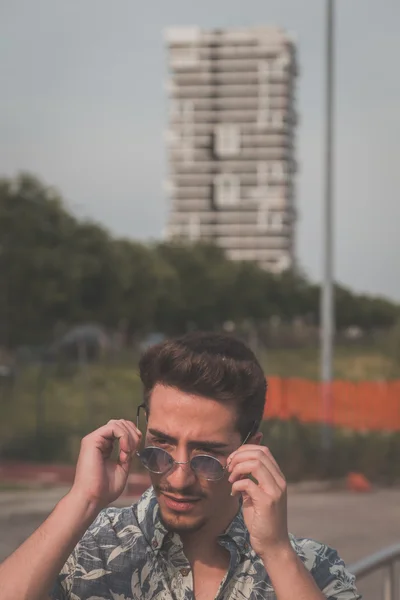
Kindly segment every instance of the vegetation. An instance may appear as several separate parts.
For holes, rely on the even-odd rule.
[[[74,372],[65,372],[54,365],[48,365],[43,372],[36,367],[29,367],[20,372],[14,386],[0,391],[1,418],[0,423],[0,458],[67,463],[75,463],[81,438],[88,432],[114,418],[135,419],[137,406],[141,401],[141,385],[135,365],[95,364],[81,368],[77,366]],[[332,451],[329,456],[321,454],[321,434],[319,425],[288,421],[270,420],[263,423],[264,439],[276,457],[290,481],[331,477],[343,477],[350,471],[360,471],[376,482],[391,483],[400,481],[400,464],[396,457],[400,455],[400,433],[372,432],[363,433],[340,430],[334,431]],[[346,360],[338,360],[349,369],[342,374],[351,372],[354,361],[363,361],[355,351],[353,356],[345,349]],[[285,366],[285,361],[279,362],[280,350],[275,355],[274,364]],[[370,367],[368,352],[364,357],[366,372]],[[295,351],[290,351],[291,361],[295,364]],[[136,463],[135,468],[140,468],[140,464]]]
[[[191,328],[216,329],[230,321],[239,326],[249,324],[257,328],[264,322],[292,323],[296,318],[316,328],[319,320],[319,289],[302,276],[289,272],[279,275],[267,273],[254,264],[229,261],[218,247],[202,244],[186,245],[180,242],[144,244],[125,239],[115,239],[103,227],[88,221],[80,221],[70,213],[60,195],[30,175],[23,174],[13,179],[0,179],[0,270],[2,274],[0,285],[0,346],[14,348],[23,345],[48,344],[62,331],[76,324],[90,321],[102,324],[110,330],[122,332],[128,339],[152,331],[158,331],[170,334],[181,333]],[[370,331],[394,326],[399,316],[399,306],[387,300],[354,294],[341,286],[336,286],[337,327],[339,331],[355,326]]]
[[[131,240],[114,238],[103,227],[88,221],[80,221],[70,213],[60,195],[30,175],[23,174],[13,179],[0,180],[0,346],[10,351],[27,347],[46,347],[72,326],[88,322],[101,324],[111,333],[118,332],[127,343],[127,357],[117,362],[112,355],[107,363],[72,365],[37,362],[26,366],[18,363],[14,381],[0,380],[0,457],[59,462],[75,462],[82,435],[112,418],[133,418],[142,393],[131,343],[150,332],[178,334],[194,328],[209,329],[233,328],[254,344],[268,374],[317,378],[319,365],[318,353],[319,289],[302,275],[291,272],[276,275],[263,271],[254,263],[230,262],[218,247],[200,243],[189,245],[179,242],[143,244]],[[342,431],[335,431],[333,455],[321,464],[319,427],[295,422],[270,421],[263,424],[266,440],[290,480],[312,477],[341,476],[352,470],[359,470],[374,479],[390,482],[399,480],[400,434],[358,434]],[[353,379],[400,377],[400,307],[389,300],[358,295],[338,285],[335,289],[338,339],[347,331],[363,332],[361,342],[348,342],[336,348],[335,371],[336,377]],[[292,335],[295,329],[297,333],[295,344]]]

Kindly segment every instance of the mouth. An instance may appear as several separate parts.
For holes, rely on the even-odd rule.
[[[178,498],[171,496],[162,493],[163,498],[165,503],[167,507],[175,512],[185,513],[186,512],[190,512],[200,500],[199,498]]]

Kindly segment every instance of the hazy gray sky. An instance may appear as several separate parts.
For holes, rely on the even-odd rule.
[[[298,41],[300,72],[298,87],[300,122],[298,134],[298,198],[299,216],[298,251],[302,267],[315,280],[321,273],[321,232],[323,177],[324,0],[202,0],[198,2],[175,0],[142,3],[134,0],[0,0],[0,175],[14,175],[19,169],[28,170],[58,187],[76,213],[97,219],[116,234],[142,239],[159,238],[165,222],[167,206],[161,185],[166,171],[163,133],[166,123],[166,101],[164,87],[166,64],[162,30],[169,25],[232,26],[276,24],[294,33]],[[336,209],[336,275],[338,280],[356,290],[386,295],[400,300],[400,192],[400,71],[400,2],[396,0],[337,0]]]

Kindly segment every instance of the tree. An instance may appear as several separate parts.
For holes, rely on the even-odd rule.
[[[0,345],[12,347],[28,344],[47,344],[52,341],[57,329],[94,321],[111,329],[123,327],[127,334],[134,335],[157,330],[171,335],[193,329],[220,329],[226,321],[251,323],[253,328],[274,315],[289,324],[298,316],[317,323],[319,307],[319,287],[309,282],[306,277],[290,271],[277,275],[265,271],[253,262],[231,262],[220,247],[202,242],[192,244],[175,241],[156,244],[145,244],[125,239],[116,239],[104,228],[92,222],[78,220],[67,209],[60,194],[31,175],[23,173],[15,178],[0,180]],[[337,329],[343,329],[355,325],[367,330],[392,327],[400,316],[399,306],[385,299],[353,294],[349,289],[336,285],[335,290]]]
[[[56,192],[43,186],[38,180],[26,174],[22,174],[14,180],[0,180],[0,191],[1,286],[0,295],[3,344],[11,346],[29,341],[40,342],[46,338],[53,324],[69,310],[69,297],[73,284],[73,278],[68,264],[67,241],[77,228],[77,221],[63,209],[61,199]]]

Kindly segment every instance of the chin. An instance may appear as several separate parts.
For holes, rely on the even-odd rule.
[[[177,532],[192,532],[197,531],[203,527],[206,521],[205,517],[198,515],[187,515],[177,514],[160,505],[160,518],[167,530]]]

